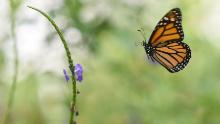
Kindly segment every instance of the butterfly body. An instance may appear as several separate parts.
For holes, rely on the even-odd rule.
[[[184,40],[184,35],[181,23],[182,21],[182,17],[181,12],[179,8],[175,8],[171,10],[159,21],[159,22],[155,28],[149,39],[148,44],[145,39],[143,42],[143,45],[147,55],[151,58],[150,59],[159,63],[163,66],[170,72],[172,73],[177,72],[185,68],[185,67],[188,63],[191,57],[191,51],[188,45],[187,44],[182,42],[183,38]]]
[[[152,56],[154,52],[155,48],[154,48],[149,44],[148,44],[145,42],[143,42],[143,44],[145,51],[147,55]]]

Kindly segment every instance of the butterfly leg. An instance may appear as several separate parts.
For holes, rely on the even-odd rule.
[[[147,55],[147,57],[150,63],[153,64],[157,64],[157,60],[156,62],[155,59],[151,56]]]

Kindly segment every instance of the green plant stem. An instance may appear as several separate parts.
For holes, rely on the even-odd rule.
[[[63,35],[63,34],[56,24],[47,14],[40,10],[36,8],[29,6],[28,7],[30,8],[37,11],[47,18],[53,26],[60,37],[61,40],[64,46],[68,60],[69,64],[69,68],[72,73],[74,71],[72,71],[74,68],[73,61],[71,57],[71,53],[70,52],[66,41]],[[74,120],[76,100],[76,80],[74,75],[73,73],[71,77],[72,85],[72,97],[71,104],[70,113],[70,117],[69,124],[73,124]]]
[[[3,119],[3,124],[7,124],[8,123],[11,111],[14,101],[14,98],[16,89],[18,73],[18,63],[19,65],[18,57],[17,42],[15,30],[16,28],[15,15],[16,13],[14,7],[14,1],[12,0],[10,0],[10,13],[11,29],[11,35],[13,43],[13,47],[14,59],[14,73],[12,81],[12,85],[10,90],[8,102],[4,120]]]

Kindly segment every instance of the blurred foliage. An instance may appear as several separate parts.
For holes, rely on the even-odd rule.
[[[120,1],[116,0],[82,0],[64,0],[62,5],[58,9],[51,12],[55,16],[64,16],[68,23],[63,32],[69,28],[78,28],[83,37],[81,46],[88,48],[88,55],[84,58],[73,53],[73,58],[79,61],[84,65],[85,71],[84,79],[83,83],[78,85],[81,92],[78,96],[77,107],[79,111],[78,123],[81,124],[220,124],[220,99],[219,94],[220,80],[219,73],[220,53],[219,48],[212,44],[210,40],[199,30],[200,19],[204,15],[206,11],[202,5],[202,1],[196,0],[164,1],[160,0],[156,1],[145,1],[139,0],[135,2],[131,0],[124,0]],[[38,72],[32,72],[19,81],[12,121],[15,124],[32,124],[36,123],[45,124],[53,124],[68,123],[69,113],[69,85],[65,83],[61,73],[49,72],[42,73]],[[158,65],[153,65],[147,62],[144,49],[140,46],[134,46],[136,41],[140,41],[143,39],[136,30],[142,27],[146,30],[148,38],[159,19],[170,9],[176,7],[180,7],[183,13],[183,26],[186,37],[184,41],[192,48],[192,58],[189,64],[183,71],[172,74]],[[5,85],[0,79],[0,89],[0,96],[2,96],[0,102],[0,120],[3,113],[6,99],[9,85]],[[0,50],[0,73],[2,78],[3,68],[6,65],[5,56]],[[94,18],[86,20],[83,14],[89,12],[94,13]],[[79,49],[73,52],[83,52],[83,49]],[[206,7],[205,9],[210,9],[210,7]]]
[[[23,0],[11,0],[11,2],[10,3],[13,8],[12,12],[13,11],[17,11],[22,3],[23,3]]]
[[[0,50],[0,70],[3,70],[4,65],[5,61],[5,56],[2,50]]]

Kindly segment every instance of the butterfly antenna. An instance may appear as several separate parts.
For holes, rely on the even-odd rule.
[[[136,30],[141,33],[141,34],[144,39],[144,42],[146,40],[145,33],[144,34],[144,29],[143,28]]]

